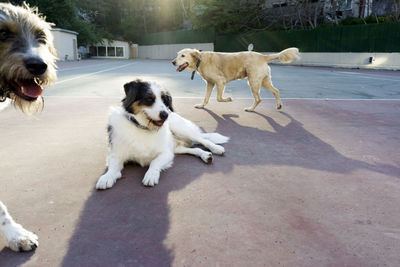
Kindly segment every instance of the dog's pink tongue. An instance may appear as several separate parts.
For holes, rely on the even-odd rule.
[[[27,81],[22,81],[18,82],[18,83],[21,88],[22,93],[27,96],[34,98],[38,98],[42,93],[43,90],[42,87],[37,84],[33,81],[25,80]]]
[[[162,126],[164,123],[164,121],[157,121],[155,122],[157,126]]]

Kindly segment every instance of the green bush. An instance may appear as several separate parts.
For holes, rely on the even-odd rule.
[[[340,20],[339,24],[342,25],[350,25],[365,24],[365,21],[360,18],[350,17]]]

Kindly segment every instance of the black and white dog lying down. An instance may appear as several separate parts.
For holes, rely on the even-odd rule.
[[[120,177],[125,162],[130,161],[136,162],[142,166],[150,166],[142,181],[145,186],[153,186],[158,184],[161,171],[171,167],[175,154],[191,154],[199,157],[206,163],[211,163],[213,159],[212,154],[223,155],[225,151],[223,147],[217,144],[225,143],[230,139],[217,133],[202,133],[198,126],[174,112],[170,94],[154,82],[148,82],[137,79],[124,85],[126,97],[122,101],[122,107],[112,107],[109,119],[108,131],[109,135],[110,149],[107,160],[108,167],[106,173],[99,178],[96,186],[97,190],[111,188]],[[198,148],[190,147],[195,143],[200,144],[209,149],[211,153]]]

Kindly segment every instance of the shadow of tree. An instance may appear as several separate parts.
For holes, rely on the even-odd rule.
[[[3,265],[5,266],[12,267],[20,266],[24,264],[26,262],[28,262],[35,253],[34,251],[21,253],[17,253],[8,248],[4,247],[0,252],[1,259],[0,266],[3,266],[2,264],[3,263],[7,265]]]
[[[197,158],[185,155],[176,155],[173,167],[162,173],[159,185],[153,188],[144,187],[141,182],[147,168],[143,168],[135,164],[130,164],[125,166],[122,177],[113,188],[103,191],[93,191],[86,202],[74,234],[69,243],[68,251],[63,261],[62,266],[118,266],[119,264],[131,266],[171,266],[173,259],[173,251],[168,250],[163,243],[166,238],[169,228],[169,215],[168,194],[173,191],[180,190],[203,174],[221,171],[217,164],[207,165]],[[189,170],[183,166],[191,166]]]
[[[227,174],[233,171],[234,166],[257,165],[297,166],[305,168],[343,174],[349,173],[360,168],[396,177],[400,176],[400,168],[384,164],[370,164],[344,156],[337,151],[332,145],[326,143],[305,129],[302,124],[289,114],[281,112],[290,122],[283,126],[270,117],[259,113],[254,113],[263,119],[271,125],[274,131],[261,130],[254,127],[239,125],[234,119],[240,116],[232,114],[224,114],[220,116],[206,108],[201,115],[202,120],[213,118],[217,123],[217,132],[231,137],[231,141],[225,145],[227,153],[224,157],[217,157],[215,163],[211,165],[202,164],[200,160],[194,157],[185,155],[177,155],[173,167],[162,173],[159,185],[153,188],[146,188],[141,185],[141,180],[146,170],[136,165],[127,165],[123,171],[123,178],[128,178],[119,180],[113,188],[105,191],[93,191],[86,202],[74,234],[69,243],[68,251],[63,261],[63,266],[116,266],[120,265],[139,266],[171,266],[174,259],[174,251],[167,249],[164,243],[167,237],[170,225],[170,208],[168,202],[169,193],[183,188],[204,174],[222,173]]]

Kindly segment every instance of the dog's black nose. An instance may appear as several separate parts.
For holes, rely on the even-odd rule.
[[[174,60],[173,59],[172,63],[175,67],[176,64],[176,61]]]
[[[37,57],[32,57],[25,59],[24,62],[27,69],[32,75],[36,76],[41,75],[46,72],[47,68],[47,64],[41,59]]]
[[[159,115],[161,120],[166,120],[168,117],[168,113],[165,111],[161,111]]]

